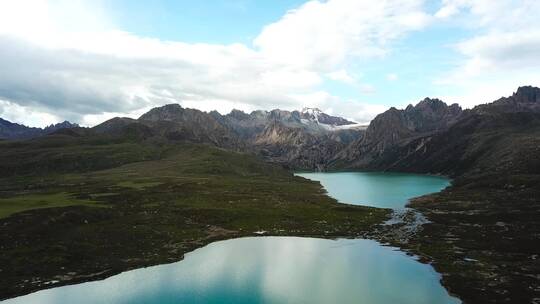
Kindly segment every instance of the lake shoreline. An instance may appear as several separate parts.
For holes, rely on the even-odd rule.
[[[531,303],[540,290],[540,280],[533,277],[540,272],[540,260],[533,257],[538,253],[535,247],[534,231],[537,231],[537,220],[534,215],[540,213],[540,205],[533,199],[540,196],[540,188],[537,183],[533,187],[533,180],[540,181],[540,176],[528,177],[528,185],[516,191],[510,191],[503,186],[508,184],[508,180],[501,180],[494,176],[481,176],[492,184],[488,186],[479,186],[475,184],[478,178],[460,178],[457,185],[453,185],[439,192],[412,199],[408,207],[424,215],[430,222],[422,226],[416,233],[404,239],[399,232],[399,227],[385,227],[369,236],[381,242],[387,243],[411,254],[419,256],[423,262],[431,264],[441,276],[441,282],[450,294],[460,298],[465,303]]]

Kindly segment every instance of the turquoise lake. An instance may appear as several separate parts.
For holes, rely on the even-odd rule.
[[[399,173],[373,172],[332,172],[328,173],[297,173],[296,175],[320,182],[330,196],[343,203],[376,207],[397,209],[404,208],[409,199],[419,196],[440,191],[450,185],[450,180],[444,177],[424,175]]]
[[[297,303],[384,304],[393,303],[406,304],[461,303],[458,299],[451,297],[439,282],[440,277],[431,266],[421,263],[394,248],[382,246],[372,240],[330,240],[288,237],[254,237],[216,242],[187,254],[184,261],[125,272],[101,281],[92,282],[40,291],[36,293],[2,302],[4,304],[50,304],[54,303],[93,304],[152,304],[193,303]]]

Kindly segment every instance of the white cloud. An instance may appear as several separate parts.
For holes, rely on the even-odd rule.
[[[348,84],[352,84],[356,83],[356,78],[351,75],[344,69],[339,69],[341,70],[334,71],[327,74],[327,77],[331,79],[331,80],[338,81]]]
[[[447,4],[442,7],[436,12],[435,17],[440,18],[448,18],[452,16],[453,16],[459,12],[459,10],[457,6],[453,4]]]
[[[505,31],[529,28],[537,23],[537,14],[540,4],[537,0],[443,0],[441,8],[435,15],[441,18],[453,17],[461,20],[461,22],[466,22],[466,26],[481,28],[486,28],[490,31]]]
[[[452,87],[455,91],[459,92],[456,96],[464,106],[469,107],[478,104],[492,101],[504,95],[508,95],[521,85],[540,85],[540,33],[540,24],[537,17],[540,13],[540,0],[444,0],[441,8],[435,15],[442,19],[452,17],[474,35],[455,44],[456,51],[462,55],[462,59],[455,69],[448,71],[434,83]]]
[[[362,84],[360,87],[360,91],[365,94],[372,94],[376,92],[376,88],[373,85],[369,84]]]
[[[33,126],[38,126],[42,127],[59,122],[60,120],[59,118],[52,114],[35,109],[18,105],[18,104],[3,100],[0,99],[0,118],[8,120],[12,122],[20,123],[24,123],[30,121],[34,123]]]
[[[254,48],[241,44],[194,44],[141,37],[118,30],[99,1],[67,0],[0,1],[0,98],[27,110],[36,109],[44,113],[54,113],[42,120],[33,116],[18,116],[19,121],[35,125],[41,125],[55,118],[59,120],[67,119],[87,125],[92,125],[112,116],[133,116],[151,107],[174,102],[205,110],[218,109],[223,112],[236,108],[247,110],[276,108],[293,109],[310,102],[300,97],[320,92],[319,86],[327,78],[353,84],[356,80],[343,68],[353,59],[366,59],[385,55],[392,42],[409,32],[424,27],[430,19],[422,10],[423,0],[356,1],[348,0],[311,1],[288,13],[278,21],[265,27],[254,41]],[[372,93],[375,89],[367,83],[358,86],[363,93]],[[370,108],[358,102],[347,101],[342,103],[355,104],[355,108]],[[336,107],[343,110],[342,115],[350,113],[347,109]],[[332,97],[333,102],[340,103],[339,98]],[[357,118],[364,119],[364,115],[356,113]]]
[[[540,27],[530,29],[512,32],[492,33],[472,38],[458,44],[458,50],[468,58],[463,67],[463,71],[468,75],[474,75],[487,72],[529,69],[540,67]]]
[[[114,25],[108,17],[102,4],[104,0],[85,1],[81,0],[6,0],[0,2],[0,34],[4,34],[13,35],[31,40],[37,43],[49,43],[51,40],[51,33],[60,32],[69,32],[73,33],[82,32],[101,31],[113,29]]]
[[[441,72],[442,76],[433,83],[443,86],[442,92],[456,91],[445,96],[466,106],[490,101],[504,95],[508,95],[520,85],[540,85],[540,26],[537,19],[540,14],[540,0],[442,0],[440,9],[431,17],[423,11],[423,0],[344,0],[310,1],[286,14],[279,20],[266,26],[250,46],[243,44],[195,44],[142,37],[119,30],[104,8],[104,0],[20,0],[0,2],[0,116],[19,122],[41,126],[67,119],[86,125],[93,125],[113,116],[136,116],[154,106],[178,102],[185,106],[208,111],[216,109],[223,113],[235,108],[247,111],[273,108],[298,109],[304,106],[316,106],[361,122],[371,118],[386,107],[369,105],[361,101],[344,100],[320,89],[327,79],[344,82],[364,94],[374,94],[375,87],[359,79],[359,73],[350,63],[367,62],[384,57],[391,49],[394,42],[416,30],[422,29],[435,22],[463,26],[470,34],[468,38],[455,43],[455,50],[463,57],[455,69]],[[386,75],[388,82],[399,79],[397,72]]]
[[[437,97],[448,103],[458,103],[465,108],[471,108],[477,105],[492,102],[502,97],[506,97],[512,94],[519,86],[530,85],[540,87],[540,78],[537,73],[533,71],[529,72],[515,72],[504,74],[493,74],[486,76],[471,78],[465,78],[461,81],[455,81],[449,84],[450,90],[446,90],[447,94],[441,94]]]
[[[390,73],[386,75],[386,79],[389,81],[394,81],[398,80],[399,76],[395,73]]]
[[[423,0],[368,1],[348,0],[330,0],[325,2],[315,1],[310,1],[298,8],[290,11],[278,21],[265,27],[260,35],[255,39],[254,44],[266,58],[275,63],[299,66],[326,72],[332,72],[338,66],[355,57],[366,58],[381,56],[385,54],[389,43],[409,32],[424,27],[429,21],[429,16],[422,11]]]

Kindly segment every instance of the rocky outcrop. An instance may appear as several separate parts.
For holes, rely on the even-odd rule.
[[[270,161],[279,163],[287,167],[296,169],[321,170],[325,168],[327,161],[353,141],[362,136],[363,130],[333,128],[337,126],[344,126],[355,124],[342,118],[327,115],[319,110],[287,111],[277,109],[269,112],[263,111],[255,111],[248,115],[233,111],[226,116],[230,125],[236,130],[241,130],[241,134],[246,138],[252,150]]]
[[[244,145],[236,133],[213,114],[194,109],[184,108],[177,104],[171,104],[155,108],[144,114],[137,121],[152,128],[156,134],[170,140],[181,141],[186,141],[200,143],[208,143],[220,147],[236,150],[242,149]]]
[[[270,113],[266,111],[254,111],[249,114],[239,110],[232,110],[229,114],[222,116],[217,112],[213,112],[215,116],[219,118],[223,123],[236,132],[239,136],[245,140],[253,140],[259,133],[263,131],[265,127],[269,124],[270,120]]]
[[[253,148],[270,161],[279,163],[286,167],[294,169],[325,170],[327,162],[337,153],[343,149],[352,141],[362,136],[363,131],[349,130],[341,130],[330,132],[314,134],[299,127],[291,127],[279,122],[274,122],[269,125],[255,138]]]
[[[415,106],[409,105],[405,110],[399,110],[395,108],[391,108],[373,119],[366,131],[364,136],[356,140],[333,158],[330,162],[330,166],[335,167],[343,167],[343,166],[369,169],[379,167],[378,163],[385,153],[397,147],[404,145],[418,138],[444,130],[456,123],[463,112],[460,106],[455,104],[449,106],[438,99],[425,98]]]
[[[530,112],[540,112],[540,88],[529,86],[524,86],[519,88],[512,96],[500,98],[492,103],[481,105],[474,108],[474,113],[486,114],[507,113]]]
[[[420,102],[415,106],[410,105],[404,110],[399,110],[392,108],[376,117],[370,124],[366,131],[366,135],[361,144],[362,145],[373,146],[379,152],[400,142],[401,140],[427,133],[436,132],[447,128],[456,122],[463,110],[456,104],[448,106],[439,99],[432,99],[426,98]]]

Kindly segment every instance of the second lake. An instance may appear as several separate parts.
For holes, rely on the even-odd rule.
[[[319,181],[326,190],[330,196],[342,203],[370,206],[384,208],[400,209],[404,208],[409,199],[419,196],[440,191],[450,185],[450,180],[444,177],[436,176],[414,174],[398,173],[376,172],[340,172],[318,173],[297,173],[296,175],[312,180]]]

